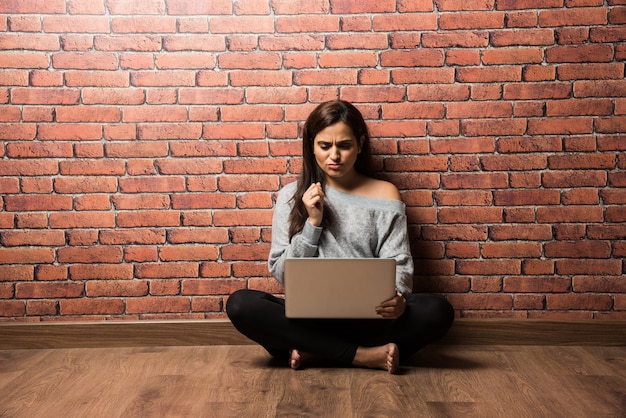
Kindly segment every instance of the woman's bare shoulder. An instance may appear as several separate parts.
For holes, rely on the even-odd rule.
[[[400,194],[396,186],[390,182],[384,180],[374,179],[370,179],[368,186],[368,194],[372,197],[380,198],[397,200],[401,200]]]

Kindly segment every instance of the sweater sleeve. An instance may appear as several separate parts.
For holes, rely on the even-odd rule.
[[[407,219],[405,214],[397,213],[394,217],[385,236],[382,238],[378,255],[382,258],[394,258],[396,261],[396,284],[398,291],[406,297],[412,293],[414,266],[409,244],[408,234]]]
[[[289,240],[289,215],[294,202],[291,201],[296,185],[292,183],[281,190],[276,203],[272,223],[272,241],[269,255],[268,264],[269,272],[279,283],[284,284],[284,260],[287,258],[316,257],[318,253],[318,242],[322,231],[322,227],[316,227],[306,222],[302,231]]]

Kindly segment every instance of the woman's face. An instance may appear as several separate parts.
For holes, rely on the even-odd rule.
[[[327,127],[318,133],[314,139],[314,154],[318,165],[325,173],[328,181],[345,179],[346,175],[351,175],[356,172],[354,167],[360,148],[360,144],[350,127],[341,121]]]

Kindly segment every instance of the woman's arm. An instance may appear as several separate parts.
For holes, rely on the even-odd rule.
[[[274,211],[272,225],[272,242],[268,262],[269,271],[276,280],[283,284],[284,268],[284,260],[288,258],[311,257],[317,256],[318,250],[318,242],[323,228],[313,226],[307,221],[304,226],[303,230],[299,233],[293,236],[290,243],[289,236],[289,216],[293,203],[291,200],[295,189],[295,183],[292,183],[281,190],[277,199]]]
[[[382,239],[379,251],[379,257],[384,258],[394,258],[396,261],[396,285],[398,292],[405,296],[412,294],[414,266],[409,244],[407,221],[406,215],[399,213],[393,217],[392,223],[388,226],[387,234],[380,239]]]

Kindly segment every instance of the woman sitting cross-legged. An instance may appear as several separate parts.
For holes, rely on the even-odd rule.
[[[303,128],[303,168],[297,181],[287,185],[279,192],[272,222],[272,242],[268,262],[271,275],[283,284],[284,262],[286,258],[311,257],[344,258],[393,258],[396,262],[396,281],[397,295],[377,306],[377,314],[389,320],[369,319],[290,319],[285,316],[285,300],[264,292],[246,289],[236,291],[228,299],[226,311],[236,329],[265,348],[272,356],[284,358],[292,369],[298,369],[311,358],[333,360],[346,365],[382,369],[394,374],[400,362],[444,335],[454,321],[454,310],[446,300],[438,296],[412,293],[413,261],[410,253],[405,206],[396,187],[391,183],[376,178],[372,169],[368,130],[360,112],[351,103],[337,100],[319,104],[308,117]]]

